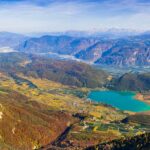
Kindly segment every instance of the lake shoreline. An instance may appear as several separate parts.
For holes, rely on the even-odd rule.
[[[100,103],[102,103],[111,106],[123,111],[129,111],[137,113],[140,112],[150,111],[150,103],[146,103],[142,98],[143,98],[141,95],[136,92],[130,91],[116,91],[108,90],[104,89],[106,90],[92,90],[90,93],[89,91],[88,98],[90,98],[92,102],[93,101]]]
[[[150,105],[150,101],[148,101],[144,98],[144,94],[140,93],[136,93],[135,97],[134,98],[138,100],[146,103]]]

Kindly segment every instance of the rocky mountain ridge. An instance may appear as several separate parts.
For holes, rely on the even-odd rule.
[[[31,53],[55,53],[61,55],[67,55],[74,56],[74,57],[91,63],[118,66],[124,67],[125,66],[149,66],[150,64],[150,34],[146,33],[134,36],[129,36],[117,38],[113,38],[112,34],[112,38],[103,36],[99,37],[93,37],[89,36],[85,37],[79,37],[63,35],[45,35],[41,37],[31,38],[33,37],[28,37],[21,35],[0,32],[0,47],[10,47],[20,52]]]
[[[91,37],[85,38],[80,38],[65,36],[45,36],[38,38],[32,38],[20,44],[17,48],[18,51],[26,52],[31,53],[46,53],[51,52],[59,54],[75,56],[77,58],[86,61],[98,64],[114,65],[119,66],[146,66],[150,65],[150,38],[149,34],[145,34],[143,35],[118,39],[111,39],[95,38]]]

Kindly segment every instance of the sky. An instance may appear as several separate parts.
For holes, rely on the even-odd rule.
[[[22,33],[45,32],[54,32],[75,31],[96,31],[114,28],[124,29],[141,30],[150,30],[150,0],[0,0],[0,31],[5,31]]]

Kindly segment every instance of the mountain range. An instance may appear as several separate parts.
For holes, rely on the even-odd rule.
[[[6,47],[13,48],[23,42],[28,39],[28,37],[24,35],[20,34],[13,33],[7,32],[0,32],[0,47]]]
[[[55,53],[61,55],[65,55],[74,56],[74,57],[87,62],[98,64],[110,65],[119,66],[149,66],[150,64],[150,36],[149,32],[133,36],[127,36],[123,37],[113,38],[113,34],[111,39],[105,36],[101,37],[97,36],[90,37],[92,36],[81,37],[77,36],[59,35],[45,35],[41,37],[29,37],[22,35],[7,33],[2,32],[1,34],[0,32],[0,47],[10,47],[18,51],[28,53]]]
[[[72,60],[62,60],[50,58],[33,54],[29,54],[21,52],[15,52],[11,53],[4,53],[0,54],[0,72],[2,72],[6,74],[12,78],[18,83],[23,82],[25,82],[32,87],[36,88],[37,87],[28,81],[18,77],[18,74],[21,74],[27,77],[46,79],[49,80],[74,87],[98,88],[106,87],[106,88],[115,90],[128,91],[148,91],[150,88],[150,72],[143,72],[139,73],[135,72],[131,72],[127,71],[127,73],[117,74],[111,74],[107,71],[106,70],[104,71],[98,67],[86,64],[86,63],[74,61]]]

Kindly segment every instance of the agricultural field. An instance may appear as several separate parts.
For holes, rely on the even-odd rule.
[[[124,123],[121,121],[130,115],[134,115],[134,113],[124,112],[108,106],[101,104],[93,103],[87,100],[86,97],[90,89],[88,88],[73,87],[56,82],[45,79],[29,77],[27,77],[21,74],[17,74],[16,76],[9,76],[1,72],[0,89],[0,95],[1,111],[0,115],[1,119],[0,126],[1,126],[0,131],[1,138],[0,142],[1,147],[13,148],[27,148],[36,149],[51,144],[57,147],[62,146],[67,147],[76,147],[83,148],[105,142],[111,141],[115,139],[125,138],[130,136],[131,137],[145,133],[145,131],[148,131],[148,127],[143,126],[138,123],[131,123],[133,122]],[[22,135],[22,130],[27,135],[25,136]],[[4,125],[8,125],[6,129],[4,131]],[[66,129],[68,131],[63,133]],[[56,129],[59,127],[58,132]],[[60,139],[57,137],[62,136]],[[8,134],[8,131],[12,131]]]

